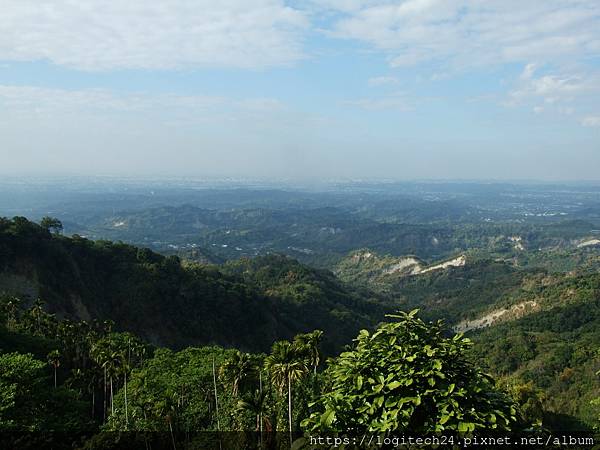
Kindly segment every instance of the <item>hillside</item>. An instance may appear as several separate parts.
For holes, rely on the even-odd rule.
[[[369,250],[365,249],[351,253],[348,257],[344,258],[336,265],[334,272],[344,279],[355,284],[364,283],[376,285],[385,285],[399,278],[418,275],[442,270],[455,267],[463,267],[467,261],[467,257],[463,254],[430,264],[428,264],[417,256],[411,255],[395,257],[389,255],[381,256]]]
[[[216,344],[258,351],[266,350],[277,339],[288,338],[299,332],[321,329],[325,331],[324,348],[330,352],[349,342],[360,328],[372,325],[383,317],[386,310],[381,301],[351,292],[330,274],[316,271],[284,257],[269,257],[218,268],[190,262],[183,263],[175,256],[166,257],[148,250],[120,243],[88,240],[77,236],[70,238],[54,234],[23,218],[0,220],[0,292],[15,293],[30,299],[41,298],[47,303],[47,309],[60,316],[86,320],[92,319],[113,320],[118,329],[130,331],[155,344],[181,348],[189,345]],[[244,272],[238,269],[245,264]]]
[[[513,305],[534,300],[537,306],[523,311],[519,315],[509,314],[504,319],[468,334],[476,343],[474,355],[493,374],[502,378],[504,383],[529,384],[528,389],[537,396],[545,412],[545,421],[549,423],[560,420],[560,414],[576,417],[589,425],[597,425],[599,405],[594,406],[591,401],[600,396],[600,379],[595,375],[600,369],[600,274],[596,274],[552,279],[522,297],[513,299]]]
[[[525,310],[536,308],[535,292],[546,285],[570,279],[574,276],[598,273],[600,269],[600,249],[594,245],[573,249],[525,250],[514,256],[494,257],[490,253],[477,250],[457,254],[447,259],[427,262],[413,255],[399,257],[378,254],[368,248],[353,252],[339,262],[334,268],[334,272],[341,280],[355,287],[366,287],[394,299],[405,309],[420,307],[429,317],[446,319],[455,324],[459,324],[458,330],[462,331],[487,324],[501,317],[505,318],[522,315]]]
[[[404,309],[420,308],[423,314],[432,319],[444,318],[453,325],[464,319],[473,317],[505,298],[510,296],[522,289],[528,289],[528,283],[543,275],[544,271],[540,269],[521,270],[506,262],[487,259],[473,259],[468,255],[461,254],[445,260],[428,263],[413,256],[400,257],[382,256],[370,251],[363,250],[352,254],[340,262],[335,269],[336,276],[353,286],[366,286],[394,300]]]
[[[411,256],[400,258],[378,255],[366,249],[353,253],[336,267],[336,273],[347,282],[369,286],[396,299],[405,310],[418,306],[425,317],[446,319],[459,332],[465,332],[475,342],[472,356],[525,403],[526,413],[531,420],[550,428],[567,429],[580,429],[597,425],[598,405],[592,401],[600,396],[600,379],[595,375],[600,368],[600,275],[597,264],[598,251],[581,249],[526,253],[531,264],[516,264],[512,261],[499,261],[467,257],[464,265],[441,267],[443,263],[428,264]],[[577,269],[566,272],[565,268]]]
[[[60,317],[89,321],[93,319],[114,321],[116,331],[131,331],[152,344],[180,349],[190,346],[217,344],[249,351],[266,352],[274,341],[317,329],[323,330],[323,352],[332,355],[349,343],[361,328],[372,329],[389,311],[419,308],[426,319],[444,318],[457,331],[465,331],[476,343],[471,356],[512,389],[519,401],[534,403],[533,419],[560,428],[579,429],[593,425],[597,412],[589,401],[600,396],[600,384],[594,374],[600,367],[598,358],[600,311],[600,276],[594,264],[584,265],[575,272],[549,271],[543,268],[522,266],[511,261],[474,258],[470,253],[428,263],[414,256],[401,257],[381,256],[367,249],[354,252],[336,267],[336,272],[308,267],[289,257],[275,254],[226,262],[221,265],[204,265],[125,244],[57,235],[23,218],[0,219],[0,292],[19,294],[29,307],[38,296],[46,301],[46,309]],[[46,342],[24,341],[4,331],[0,335],[0,349],[32,352],[42,359],[51,347]],[[573,255],[585,255],[586,261],[594,261],[597,255],[590,248],[573,250]],[[554,261],[548,252],[544,263]]]

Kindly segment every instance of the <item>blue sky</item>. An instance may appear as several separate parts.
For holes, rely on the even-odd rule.
[[[542,2],[520,2],[513,0],[224,0],[219,2],[199,0],[104,2],[97,0],[5,0],[0,25],[0,173],[226,176],[289,178],[600,179],[600,4],[595,0],[549,0]]]

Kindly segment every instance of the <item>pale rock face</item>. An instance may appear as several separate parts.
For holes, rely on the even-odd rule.
[[[460,267],[466,265],[466,256],[464,255],[459,256],[459,257],[424,269],[417,273],[424,273],[433,271],[443,269],[450,267]]]
[[[409,275],[417,275],[438,270],[442,270],[451,267],[460,267],[466,265],[466,256],[462,255],[461,256],[445,262],[424,268],[419,260],[413,257],[406,257],[401,259],[395,264],[391,266],[382,272],[383,275],[388,275],[403,272]]]
[[[461,255],[453,259],[428,267],[424,267],[423,262],[416,257],[412,256],[408,256],[396,258],[394,262],[380,269],[377,276],[384,276],[397,274],[399,275],[412,276],[433,271],[445,269],[451,267],[460,267],[466,265],[466,255]],[[351,260],[354,264],[358,265],[369,260],[378,259],[377,255],[367,250],[356,253],[351,256]]]
[[[508,320],[511,318],[518,318],[527,314],[528,312],[538,310],[539,304],[535,301],[526,301],[512,306],[508,309],[505,308],[492,311],[477,319],[471,320],[463,320],[454,327],[454,331],[463,333],[469,331],[484,328],[500,321]]]
[[[387,269],[382,272],[386,275],[396,273],[401,272],[410,267],[414,267],[411,273],[417,270],[421,270],[420,262],[416,259],[411,257],[406,257],[408,258],[403,258],[397,263],[391,266]]]
[[[523,246],[523,241],[521,236],[512,236],[508,238],[514,245],[514,248],[518,250],[524,251],[525,249],[524,244]]]
[[[581,242],[577,246],[577,248],[581,248],[591,246],[595,246],[600,245],[600,239],[592,239]]]

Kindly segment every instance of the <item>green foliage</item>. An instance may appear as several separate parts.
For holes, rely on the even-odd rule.
[[[61,221],[56,218],[46,216],[42,218],[40,222],[40,226],[45,229],[49,232],[53,232],[57,234],[63,231],[63,225]]]
[[[476,344],[472,355],[494,375],[508,377],[515,383],[531,386],[532,392],[544,391],[538,399],[543,409],[542,425],[546,427],[554,426],[563,431],[572,425],[577,430],[584,430],[594,425],[598,414],[591,402],[600,395],[600,380],[593,375],[600,367],[600,359],[595,351],[600,340],[600,292],[598,284],[599,275],[590,275],[564,280],[557,284],[553,283],[540,290],[535,298],[547,309],[531,313],[521,318],[472,333],[472,338]],[[579,418],[580,422],[573,421],[558,423],[556,419],[562,415],[568,415]]]
[[[428,325],[416,317],[417,310],[390,317],[397,321],[381,324],[373,334],[364,329],[357,338],[355,347],[331,362],[325,373],[325,385],[322,393],[315,403],[313,413],[302,424],[309,431],[338,431],[409,432],[422,434],[449,430],[463,432],[479,430],[511,430],[517,425],[516,409],[506,395],[496,390],[491,379],[466,359],[465,353],[471,342],[459,335],[449,339],[444,336],[441,322]]]
[[[316,329],[325,330],[324,348],[330,354],[338,351],[360,328],[374,325],[389,308],[381,299],[355,293],[337,280],[330,272],[312,269],[288,258],[275,255],[220,267],[181,262],[176,256],[165,257],[146,249],[140,249],[126,244],[49,234],[45,229],[23,218],[0,221],[0,266],[8,276],[24,278],[33,284],[52,312],[69,318],[113,320],[117,329],[127,330],[153,343],[179,349],[191,345],[216,343],[227,346],[234,346],[246,351],[266,351],[276,339],[289,339],[299,332]],[[34,305],[29,313],[28,326],[38,334],[46,334],[44,317],[39,314],[41,305]]]
[[[233,350],[225,350],[215,347],[190,348],[177,352],[161,348],[155,352],[154,357],[146,361],[143,367],[132,371],[128,383],[128,419],[125,418],[125,398],[123,389],[119,390],[114,399],[114,411],[111,415],[105,428],[109,430],[168,431],[170,426],[175,432],[190,430],[217,430],[216,406],[214,394],[212,364],[214,359],[217,369],[234,354]],[[221,426],[227,428],[233,427],[233,418],[229,412],[233,407],[234,401],[232,396],[226,396],[222,384],[218,388]]]
[[[287,341],[279,341],[274,344],[272,348],[271,353],[265,360],[265,367],[270,374],[273,382],[281,394],[285,393],[288,388],[303,377],[308,371],[308,361],[304,358],[301,350],[292,343]]]
[[[247,384],[256,384],[258,371],[260,370],[261,363],[260,358],[250,354],[238,351],[234,351],[220,368],[221,377],[231,388],[231,393],[234,397],[238,396],[240,390],[244,391]]]
[[[516,380],[507,381],[508,391],[511,397],[518,405],[525,422],[537,428],[542,427],[544,415],[544,408],[543,404],[545,400],[545,396],[543,391],[535,386],[533,381],[523,383]],[[501,385],[500,381],[498,384]]]
[[[598,251],[590,248],[570,251],[522,252],[518,259],[510,262],[467,258],[466,266],[412,276],[402,274],[381,276],[386,267],[363,266],[361,270],[375,270],[380,276],[368,279],[369,284],[375,289],[397,297],[404,308],[422,307],[427,318],[445,318],[454,324],[470,322],[485,316],[492,317],[499,312],[495,323],[488,328],[470,332],[475,345],[473,350],[474,357],[493,375],[522,386],[531,384],[531,397],[518,399],[531,422],[561,430],[574,426],[576,430],[586,429],[596,420],[597,412],[590,402],[600,394],[600,384],[593,375],[599,364],[594,354],[596,343],[600,341],[598,303],[600,296],[600,275],[592,264],[592,256]],[[559,271],[575,267],[577,271],[567,273],[551,272],[531,267],[536,265]],[[573,258],[560,267],[566,254]],[[537,257],[539,264],[524,260]]]
[[[294,339],[294,345],[301,358],[307,361],[309,365],[313,370],[313,374],[315,375],[322,358],[320,347],[321,341],[323,337],[323,331],[319,330],[316,330],[310,333],[297,335]]]
[[[86,428],[88,419],[110,435],[114,431],[167,431],[175,434],[204,430],[298,430],[301,420],[310,429],[342,430],[348,426],[364,430],[404,430],[408,432],[515,428],[511,400],[493,388],[493,382],[463,356],[470,351],[510,394],[528,424],[558,429],[582,419],[588,427],[598,423],[600,383],[595,374],[600,368],[596,353],[600,315],[600,278],[592,263],[593,250],[580,251],[560,270],[566,270],[584,256],[591,264],[576,274],[549,273],[541,269],[523,270],[519,265],[560,268],[555,256],[522,254],[509,262],[469,257],[467,265],[414,276],[371,276],[397,261],[391,256],[376,267],[364,266],[341,275],[358,285],[348,287],[327,270],[315,270],[280,254],[210,266],[187,262],[121,243],[63,237],[18,216],[12,220],[0,219],[0,275],[9,280],[0,299],[0,349],[13,355],[32,353],[38,367],[30,372],[24,365],[21,378],[2,384],[2,410],[7,424],[43,429]],[[475,318],[493,308],[507,308],[526,301],[539,305],[524,316],[505,317],[512,322],[473,333],[474,347],[461,337],[450,338],[439,323],[427,325],[410,315],[395,316],[398,322],[383,325],[374,333],[360,333],[356,347],[329,363],[324,374],[319,373],[324,354],[334,354],[362,328],[371,328],[388,310],[421,306],[427,310],[427,318],[447,317],[452,322]],[[506,237],[487,241],[496,232],[514,232],[510,226],[480,232],[471,238],[512,259],[512,249],[502,249]],[[82,424],[71,421],[63,410],[56,413],[57,425],[49,418],[33,419],[26,414],[37,408],[44,415],[59,397],[65,401],[56,410],[74,405]],[[432,227],[408,227],[399,246],[421,245]],[[177,349],[192,345],[217,343],[237,350],[208,347],[153,351],[143,340]],[[28,280],[23,291],[32,295],[18,299],[10,279]],[[522,236],[529,245],[544,240],[542,233]],[[370,230],[391,232],[399,227],[380,224]],[[475,228],[465,227],[458,239],[466,240]],[[15,401],[27,391],[34,403]],[[333,246],[347,238],[329,235]],[[267,357],[246,352],[269,350]],[[27,384],[27,372],[37,381]],[[556,238],[566,230],[556,228]],[[589,225],[582,224],[573,236]],[[317,328],[325,330],[299,334]],[[318,400],[309,408],[310,398]]]
[[[393,271],[398,259],[371,254],[370,258],[360,258],[358,264],[353,262],[353,255],[339,263],[335,271],[341,279],[356,284],[366,284],[377,291],[397,300],[398,306],[406,310],[421,308],[425,317],[432,319],[443,319],[454,324],[464,318],[476,317],[492,305],[517,295],[523,290],[526,282],[538,283],[545,272],[538,269],[521,270],[501,261],[472,258],[467,254],[465,266],[448,268],[415,275],[408,274],[404,271]]]
[[[599,397],[591,401],[592,406],[596,408],[597,410],[597,420],[594,426],[594,427],[596,431],[600,431],[600,395]],[[595,374],[600,377],[600,370]],[[598,356],[600,356],[600,348],[598,351]]]
[[[246,258],[226,263],[221,269],[230,276],[241,276],[246,284],[257,286],[270,299],[275,300],[279,314],[295,332],[285,338],[289,339],[295,334],[304,330],[320,328],[324,330],[322,346],[329,355],[338,352],[355,334],[362,327],[375,325],[375,318],[383,318],[385,312],[393,309],[393,302],[364,289],[359,292],[342,283],[329,271],[310,268],[284,255],[269,255],[252,259]],[[310,319],[310,325],[305,324]]]
[[[41,361],[34,359],[32,354],[6,353],[0,355],[0,431],[41,432],[55,431],[70,432],[83,432],[90,429],[90,422],[86,413],[85,404],[81,402],[75,392],[64,387],[55,388],[45,372],[46,365]]]

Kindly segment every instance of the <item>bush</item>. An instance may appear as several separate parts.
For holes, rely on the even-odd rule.
[[[503,393],[495,390],[493,380],[468,361],[464,355],[471,342],[460,335],[444,337],[442,321],[428,324],[417,318],[416,311],[389,316],[397,321],[383,324],[372,334],[365,330],[360,331],[354,350],[343,353],[335,360],[331,361],[325,373],[326,385],[322,394],[313,405],[314,411],[302,425],[309,431],[373,432],[399,431],[424,434],[438,431],[511,430],[517,425],[517,412],[513,402]]]

